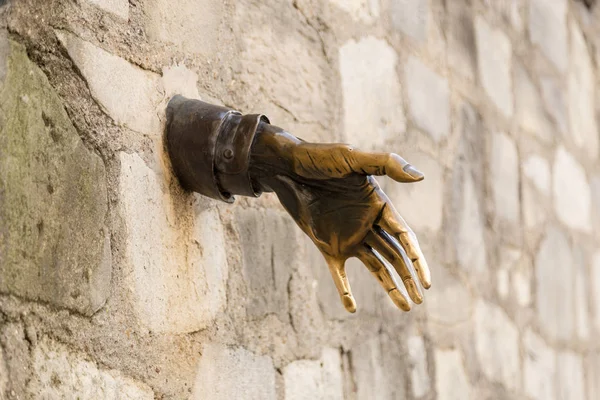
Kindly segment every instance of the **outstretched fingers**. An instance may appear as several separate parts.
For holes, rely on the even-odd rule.
[[[353,313],[356,311],[356,302],[352,294],[349,282],[346,273],[345,264],[345,260],[327,256],[325,256],[327,263],[335,285],[338,291],[341,300],[345,308],[348,312]]]
[[[408,257],[414,266],[422,286],[426,289],[429,289],[431,285],[431,275],[429,267],[417,240],[416,236],[401,216],[397,213],[392,204],[388,203],[385,207],[377,224],[386,232],[399,241],[400,244]]]
[[[423,299],[422,295],[415,281],[416,275],[409,260],[401,246],[390,236],[378,226],[374,226],[372,230],[366,236],[364,242],[374,249],[392,264],[401,278],[412,301],[418,304],[422,303]]]
[[[403,311],[410,311],[411,307],[407,297],[400,291],[391,271],[389,270],[387,265],[373,249],[367,246],[366,246],[358,252],[357,256],[361,262],[365,265],[376,278],[380,284],[388,294],[394,304]]]

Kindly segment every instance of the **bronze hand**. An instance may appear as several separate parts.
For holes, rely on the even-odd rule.
[[[256,137],[251,149],[249,176],[263,191],[274,191],[283,205],[301,228],[313,241],[325,258],[345,308],[351,313],[357,309],[345,271],[345,261],[351,257],[358,257],[377,279],[397,306],[406,311],[410,310],[410,304],[384,259],[393,266],[402,280],[412,300],[418,304],[422,302],[422,295],[416,283],[417,275],[423,287],[430,288],[430,272],[415,235],[395,209],[372,175],[387,175],[399,182],[416,182],[423,179],[423,175],[395,153],[367,153],[342,144],[320,144],[306,143],[272,125],[264,124]]]
[[[423,179],[423,175],[395,153],[374,153],[364,152],[342,144],[319,144],[307,143],[274,126],[262,115],[245,115],[230,109],[175,95],[170,101],[167,110],[167,131],[166,140],[173,168],[183,187],[223,201],[233,202],[233,195],[259,196],[262,191],[274,191],[283,205],[301,228],[312,240],[324,255],[344,306],[349,312],[355,312],[356,306],[345,271],[345,261],[351,257],[358,257],[375,276],[397,306],[407,312],[410,308],[409,300],[388,264],[392,265],[402,280],[411,299],[416,303],[422,303],[422,295],[417,284],[417,277],[424,288],[430,288],[430,272],[415,235],[395,209],[372,175],[386,175],[399,182],[416,182]]]

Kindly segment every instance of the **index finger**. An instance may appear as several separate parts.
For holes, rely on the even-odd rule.
[[[364,175],[386,175],[399,182],[416,182],[423,179],[424,175],[404,159],[395,153],[375,152],[365,152],[344,144],[325,144],[301,143],[295,148],[293,157],[295,171],[302,176],[319,179],[330,178],[342,178],[354,173]]]

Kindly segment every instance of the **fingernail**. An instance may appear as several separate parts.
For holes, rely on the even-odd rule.
[[[345,308],[348,312],[353,313],[356,311],[356,303],[353,297],[349,294],[344,294],[342,297],[342,301]]]
[[[389,293],[389,295],[395,305],[399,308],[404,311],[410,311],[411,307],[407,300],[404,297],[396,288],[393,288]]]
[[[415,167],[410,164],[407,164],[403,169],[403,170],[416,180],[420,180],[424,179],[424,174],[416,169]]]
[[[405,285],[407,290],[410,295],[410,296],[414,303],[419,304],[421,304],[423,301],[422,295],[420,294],[415,282],[411,279],[410,278],[405,281]]]

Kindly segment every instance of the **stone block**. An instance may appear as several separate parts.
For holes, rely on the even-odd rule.
[[[573,266],[574,282],[574,294],[575,316],[576,329],[577,337],[584,341],[588,339],[590,335],[590,310],[589,306],[590,302],[590,296],[588,296],[588,283],[586,263],[586,256],[583,249],[575,247],[574,258],[575,262]]]
[[[4,357],[4,352],[1,346],[0,348],[0,398],[6,398],[8,397],[7,393],[9,381],[9,374]]]
[[[23,324],[14,322],[8,323],[0,323],[0,343],[4,348],[3,352],[4,356],[0,361],[4,364],[0,366],[0,382],[5,381],[4,388],[6,392],[22,395],[26,392],[27,383],[31,380],[31,362],[30,345]],[[1,397],[4,393],[0,390],[0,399],[9,399],[9,397]],[[0,383],[0,389],[2,388],[2,384]]]
[[[461,354],[458,350],[446,350],[436,349],[434,355],[436,379],[436,389],[437,395],[436,399],[441,400],[462,400],[471,398],[471,389],[464,366]]]
[[[548,77],[543,77],[540,79],[541,93],[547,113],[554,121],[557,126],[560,133],[566,136],[569,128],[568,124],[567,103],[565,92],[558,82],[552,78]]]
[[[410,336],[407,341],[408,355],[411,368],[410,374],[412,386],[412,392],[415,397],[421,397],[429,393],[431,384],[428,371],[427,354],[423,337],[419,336]]]
[[[425,180],[414,184],[404,184],[395,182],[388,178],[380,179],[385,181],[383,188],[399,212],[414,231],[427,230],[434,232],[441,230],[443,219],[443,209],[444,169],[436,159],[419,152],[410,152],[401,156],[425,174]]]
[[[368,23],[372,22],[378,18],[380,14],[379,4],[379,0],[328,0],[333,4],[348,13],[354,20]]]
[[[338,116],[339,106],[332,110],[333,86],[337,77],[333,66],[323,54],[324,48],[319,35],[313,27],[309,26],[299,12],[302,7],[299,3],[281,2],[268,3],[262,2],[252,2],[236,8],[235,18],[232,22],[235,35],[239,35],[235,46],[229,54],[234,59],[232,81],[226,89],[239,91],[238,97],[247,99],[249,111],[268,114],[274,124],[291,130],[294,126],[294,133],[308,141],[322,141],[325,135],[330,142],[334,137],[339,141],[341,134],[326,128],[321,128],[326,132],[320,135],[313,126],[321,124],[327,127],[332,118],[332,113]],[[222,44],[217,43],[220,47],[219,58],[224,50]],[[311,128],[306,129],[306,124],[311,124]],[[299,9],[295,8],[293,4],[298,5]]]
[[[584,371],[583,366],[583,360],[581,356],[574,352],[570,351],[563,351],[558,353],[557,358],[557,377],[556,381],[557,385],[557,400],[586,400]]]
[[[301,360],[295,361],[287,365],[283,370],[283,374],[286,400],[311,400],[315,399],[330,400],[341,400],[344,398],[343,393],[343,384],[341,366],[341,359],[339,350],[330,348],[324,350],[323,356],[321,360]]]
[[[219,42],[223,40],[221,28],[226,9],[224,2],[217,0],[179,0],[176,5],[167,0],[151,0],[144,3],[144,10],[146,15],[145,26],[145,31],[151,41],[167,45],[183,53],[192,54],[213,55],[219,48]]]
[[[90,3],[105,11],[106,11],[122,19],[127,20],[129,19],[129,0],[86,0]]]
[[[68,399],[82,398],[89,399],[95,398],[133,400],[154,399],[154,394],[150,387],[145,384],[134,380],[124,375],[119,371],[101,368],[87,357],[82,354],[70,351],[66,346],[46,338],[42,338],[32,351],[32,378],[28,385],[28,394],[34,398],[55,399],[59,398]]]
[[[193,399],[229,400],[242,397],[248,400],[273,400],[277,399],[275,384],[275,371],[271,358],[255,354],[241,347],[230,347],[218,344],[210,343],[205,345],[198,366],[192,395]]]
[[[162,82],[166,96],[169,100],[174,95],[179,94],[189,98],[200,99],[200,97],[197,86],[198,82],[198,77],[196,73],[180,63],[175,65],[163,68]]]
[[[476,17],[475,22],[475,28],[477,48],[477,55],[480,81],[486,93],[499,110],[507,117],[511,117],[513,113],[513,102],[511,73],[512,55],[512,46],[510,41],[506,34],[500,30],[492,27],[481,17]]]
[[[496,213],[501,218],[511,222],[518,222],[520,218],[519,175],[519,159],[516,145],[513,139],[503,133],[494,133],[492,137],[491,146],[491,161],[490,165],[491,173],[491,180],[493,187],[493,195]]]
[[[406,128],[406,120],[403,108],[401,88],[396,72],[397,64],[397,56],[393,49],[384,40],[369,36],[361,39],[357,42],[352,40],[344,44],[340,49],[339,55],[340,71],[344,111],[344,131],[346,135],[346,140],[356,146],[367,150],[377,146],[382,146],[384,142],[403,136]]]
[[[108,210],[105,170],[101,157],[86,148],[69,118],[58,95],[51,86],[43,72],[27,58],[25,47],[9,41],[10,52],[4,81],[0,83],[0,292],[13,294],[30,300],[46,302],[58,307],[64,307],[86,315],[92,315],[103,306],[110,292],[111,272],[111,255],[109,235],[104,221]]]
[[[137,154],[120,153],[121,170],[120,183],[120,211],[125,224],[126,236],[126,277],[132,300],[140,323],[153,331],[182,333],[200,330],[207,326],[225,306],[228,270],[223,229],[217,210],[213,208],[202,210],[194,216],[192,226],[180,233],[173,222],[183,215],[176,216],[171,198],[164,193],[158,175],[149,168]]]
[[[245,209],[237,208],[236,212],[237,228],[239,233],[243,257],[243,272],[246,283],[249,290],[247,308],[248,315],[252,317],[260,317],[270,313],[275,313],[284,321],[287,317],[289,307],[288,284],[292,273],[301,262],[300,252],[299,235],[303,234],[288,214],[273,210]],[[322,266],[327,269],[326,265]]]
[[[78,69],[88,84],[91,94],[109,116],[118,124],[141,133],[159,136],[162,132],[157,108],[162,99],[162,87],[159,75],[144,70],[132,64],[120,57],[114,55],[66,31],[56,31],[57,36]]]
[[[454,200],[458,207],[458,230],[454,238],[454,245],[459,265],[466,271],[473,272],[483,272],[487,270],[487,250],[484,238],[484,222],[480,203],[472,175],[468,172],[462,175],[462,179],[455,180],[455,185],[459,188],[454,193]]]
[[[397,338],[389,339],[382,337],[373,337],[360,343],[351,350],[352,367],[356,393],[356,399],[368,399],[389,400],[401,398],[406,398],[404,381],[407,371],[406,366],[402,362],[403,356]]]
[[[475,78],[477,59],[477,51],[473,17],[471,8],[466,6],[464,2],[448,2],[446,5],[447,9],[445,33],[448,49],[447,56],[449,65],[464,78],[472,80]]]
[[[427,39],[428,17],[429,8],[427,0],[397,0],[390,3],[391,11],[391,18],[393,27],[398,31],[407,35],[418,42],[425,42]]]
[[[524,392],[533,399],[540,400],[544,400],[555,399],[556,391],[555,387],[556,365],[556,352],[551,348],[537,335],[532,331],[527,329],[523,336],[524,359],[523,366],[523,374]]]
[[[596,331],[600,332],[600,251],[597,251],[593,257],[591,269],[591,286],[592,292],[591,299],[593,306],[594,324]]]
[[[405,76],[406,88],[409,102],[408,106],[411,116],[418,127],[426,132],[437,142],[443,139],[448,135],[450,127],[450,113],[449,90],[447,79],[439,75],[432,70],[415,57],[410,57],[405,66]]]
[[[588,400],[600,398],[600,352],[595,351],[588,354],[585,361],[586,380],[587,396]]]
[[[542,52],[560,71],[564,71],[567,67],[568,59],[567,28],[567,0],[557,0],[553,1],[541,0],[533,0],[529,2],[529,33],[532,43],[538,46]]]
[[[587,232],[591,232],[591,189],[583,166],[562,146],[556,150],[553,168],[553,195],[555,211],[560,221],[571,228]]]
[[[431,290],[426,293],[427,297],[424,303],[427,310],[428,319],[433,322],[448,325],[454,325],[459,323],[468,321],[472,312],[473,301],[467,285],[443,268],[438,268],[435,275],[435,279],[436,291]],[[455,306],[458,304],[462,305],[459,307]]]
[[[574,301],[574,283],[575,267],[574,258],[567,237],[559,230],[555,228],[550,228],[542,242],[535,260],[536,278],[536,299],[538,319],[543,329],[551,339],[568,340],[572,338],[575,330]]]
[[[537,189],[543,194],[550,195],[551,177],[551,172],[549,162],[544,158],[538,155],[531,155],[523,162],[522,169],[524,174]]]
[[[570,65],[568,80],[568,111],[570,126],[570,132],[572,139],[577,146],[583,149],[590,158],[595,160],[598,155],[599,140],[598,135],[598,127],[596,117],[596,103],[595,98],[596,82],[592,62],[585,39],[579,27],[574,21],[571,28],[571,42]]]
[[[546,113],[543,101],[529,75],[523,66],[517,65],[514,69],[514,73],[516,109],[516,117],[522,129],[532,134],[544,143],[551,143],[553,139],[553,131]]]
[[[515,324],[500,307],[480,300],[475,307],[475,347],[478,360],[484,375],[491,381],[500,383],[510,390],[519,389],[519,378],[521,374],[519,350],[519,333]]]

